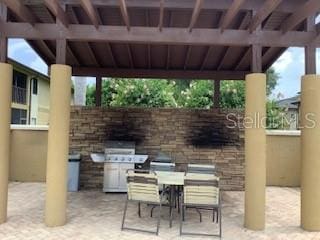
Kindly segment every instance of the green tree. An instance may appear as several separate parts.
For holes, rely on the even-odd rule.
[[[279,78],[280,80],[280,75],[276,72],[274,68],[270,67],[272,68],[270,68],[266,71],[267,79],[267,96],[270,96],[277,85],[278,83]]]
[[[169,82],[168,80],[154,79],[114,79],[111,83],[111,87],[114,91],[110,105],[113,106],[130,106],[153,107],[178,107],[174,97],[174,88],[175,82]]]
[[[184,90],[181,91],[179,95],[178,102],[180,107],[193,108],[204,108],[209,109],[213,104],[213,86],[212,81],[206,80],[194,80],[196,81],[191,81],[189,87]]]
[[[220,104],[222,108],[235,108],[240,109],[244,108],[245,104],[245,82],[243,81],[233,81],[227,80],[229,81],[223,81],[221,82],[220,91]]]
[[[269,129],[285,129],[287,126],[287,124],[285,120],[285,111],[283,108],[279,107],[276,101],[274,100],[268,100],[267,103],[267,118],[266,122],[268,130]]]

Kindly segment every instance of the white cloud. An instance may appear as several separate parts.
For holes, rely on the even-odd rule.
[[[38,57],[36,58],[35,59],[35,60],[31,62],[28,66],[29,67],[46,75],[48,74],[48,67],[43,60],[39,57]]]
[[[284,52],[279,59],[275,62],[273,66],[277,72],[281,72],[286,70],[290,65],[293,61],[293,55],[291,51],[289,50],[285,52]]]
[[[26,66],[31,68],[44,74],[47,74],[48,70],[48,66],[46,64],[40,57],[29,45],[25,40],[21,39],[9,39],[8,50],[8,57],[16,61],[21,63]]]
[[[13,59],[20,54],[22,53],[20,52],[28,53],[32,53],[32,49],[30,47],[24,40],[20,39],[9,39],[8,44],[8,54],[9,58],[13,58]]]

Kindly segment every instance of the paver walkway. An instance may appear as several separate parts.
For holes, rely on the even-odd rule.
[[[0,225],[0,240],[42,240],[98,240],[102,239],[111,240],[126,239],[131,240],[168,239],[211,239],[198,237],[179,237],[178,214],[175,215],[175,220],[171,229],[168,226],[167,208],[164,208],[159,236],[129,231],[121,232],[120,226],[125,196],[124,194],[105,194],[98,191],[84,191],[69,194],[68,215],[68,224],[62,227],[54,228],[47,228],[44,224],[45,184],[37,183],[11,183],[9,189],[9,218],[7,223]],[[266,208],[267,222],[266,230],[262,232],[253,232],[243,228],[243,211],[244,192],[224,192],[223,197],[223,239],[234,240],[246,239],[261,240],[302,240],[307,239],[320,240],[320,233],[313,233],[305,232],[299,228],[300,216],[300,189],[267,187],[267,204]],[[149,207],[143,207],[143,219],[138,219],[136,213],[136,206],[131,206],[129,213],[128,223],[142,226],[146,228],[152,228],[155,219],[150,219]],[[198,224],[198,215],[191,209],[187,216],[187,228],[197,230],[206,229],[215,230],[214,224],[206,217],[203,224]]]

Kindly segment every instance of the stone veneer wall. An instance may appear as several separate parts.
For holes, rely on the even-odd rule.
[[[242,117],[244,113],[225,111],[216,109],[208,110],[171,109],[139,108],[110,108],[88,107],[72,107],[71,113],[70,152],[80,152],[82,156],[80,179],[81,188],[88,189],[102,188],[103,178],[103,164],[93,163],[90,159],[89,154],[93,152],[104,152],[104,144],[106,140],[124,140],[136,142],[136,153],[150,155],[151,161],[156,155],[160,151],[171,153],[174,158],[176,163],[181,168],[185,168],[187,163],[214,163],[217,167],[218,173],[221,177],[221,184],[223,189],[228,190],[244,190],[244,131],[238,128],[231,129],[227,127],[231,123],[227,118],[227,113],[233,113],[238,114]]]

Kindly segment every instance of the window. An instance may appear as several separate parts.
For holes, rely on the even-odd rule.
[[[12,101],[16,103],[22,104],[26,104],[27,102],[27,75],[14,70],[13,73],[13,80],[12,97]]]
[[[32,93],[35,95],[39,94],[38,93],[38,80],[35,78],[33,78],[32,81]]]
[[[12,108],[11,121],[12,124],[23,124],[23,125],[27,124],[27,110],[21,109]]]

